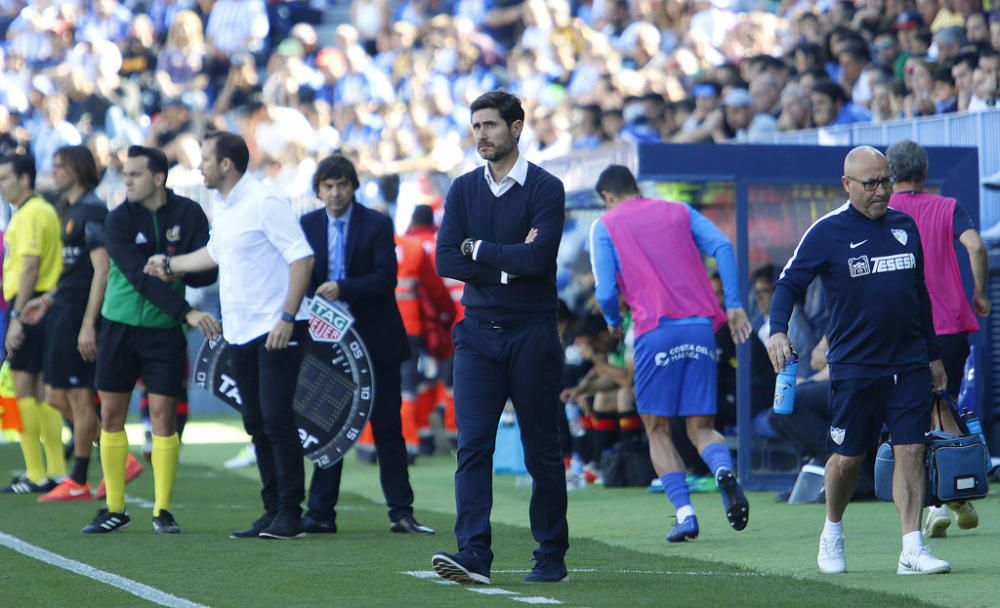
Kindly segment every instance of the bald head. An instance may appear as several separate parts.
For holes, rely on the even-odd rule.
[[[883,168],[888,169],[888,165],[885,157],[880,151],[873,147],[869,146],[860,146],[851,150],[845,158],[844,165],[844,174],[849,176],[872,171],[877,171]]]
[[[861,146],[851,150],[845,158],[842,184],[849,197],[851,204],[860,213],[871,220],[878,220],[886,213],[892,185],[887,160],[881,152],[871,146]]]

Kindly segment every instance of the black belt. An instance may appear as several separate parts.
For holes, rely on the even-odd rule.
[[[482,327],[499,330],[502,329],[508,329],[549,322],[554,322],[555,318],[536,317],[532,317],[517,319],[485,319],[479,318],[465,317],[470,321]]]

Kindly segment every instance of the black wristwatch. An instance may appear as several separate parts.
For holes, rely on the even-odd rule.
[[[475,241],[468,239],[462,243],[461,250],[462,254],[471,258],[473,255],[475,248]]]
[[[289,323],[295,323],[295,315],[284,311],[281,313],[280,320]]]

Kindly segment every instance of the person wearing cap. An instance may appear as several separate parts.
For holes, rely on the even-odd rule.
[[[738,141],[747,141],[756,136],[776,131],[777,123],[774,117],[766,113],[755,113],[752,99],[747,90],[740,88],[732,88],[723,99],[723,105],[726,125],[733,134],[731,138],[727,137],[720,131],[715,140],[734,139]]]
[[[934,32],[933,40],[938,49],[937,62],[942,63],[949,62],[954,60],[960,55],[962,47],[965,43],[965,33],[963,27],[948,27]]]
[[[670,141],[674,143],[694,143],[707,141],[712,138],[712,133],[718,129],[723,120],[723,112],[719,111],[721,99],[721,86],[715,81],[700,81],[693,86],[692,93],[695,103],[695,108],[690,117],[685,121],[677,135]]]

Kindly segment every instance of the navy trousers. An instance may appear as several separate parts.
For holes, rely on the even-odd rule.
[[[455,479],[457,515],[455,530],[459,551],[472,550],[489,565],[492,561],[490,515],[492,504],[492,462],[499,419],[509,397],[518,417],[527,468],[534,482],[529,509],[531,531],[539,546],[534,553],[536,559],[561,560],[568,548],[567,499],[565,473],[560,447],[559,422],[562,411],[559,394],[563,354],[555,321],[496,323],[466,318],[455,327],[454,387],[456,423],[458,428],[458,461]]]
[[[370,419],[379,467],[381,485],[389,511],[389,521],[395,521],[406,515],[412,515],[413,492],[409,481],[406,449],[402,433],[401,414],[400,365],[378,366],[373,369],[376,385],[375,398]],[[310,487],[307,514],[311,518],[327,522],[335,522],[336,515],[335,508],[338,501],[343,464],[343,460],[326,470],[315,466]]]

